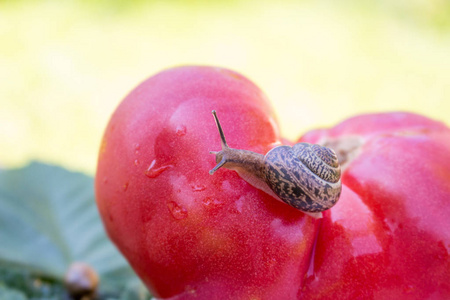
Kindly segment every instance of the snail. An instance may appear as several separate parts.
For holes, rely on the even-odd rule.
[[[215,155],[217,165],[208,172],[212,175],[222,167],[236,171],[245,181],[275,198],[299,210],[316,218],[322,217],[322,212],[332,207],[338,201],[341,191],[341,171],[337,156],[332,149],[315,144],[299,143],[292,147],[284,145],[273,148],[265,155],[246,150],[234,149],[228,146],[221,126],[215,111],[213,109],[212,113],[219,132],[222,148],[220,152],[213,151],[209,153]]]
[[[65,275],[64,282],[67,289],[72,299],[97,299],[96,294],[99,283],[99,278],[97,272],[89,265],[85,263],[81,262],[75,262],[70,265],[68,270]]]

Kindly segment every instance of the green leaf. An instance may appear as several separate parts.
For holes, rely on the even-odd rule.
[[[0,286],[0,299],[17,300],[25,300],[27,299],[25,295],[21,292],[2,286]]]
[[[61,294],[66,292],[63,286],[63,278],[70,265],[74,262],[84,262],[93,267],[100,277],[99,296],[104,295],[110,299],[119,299],[124,294],[130,295],[125,299],[146,299],[150,297],[130,267],[106,236],[95,203],[92,178],[80,173],[70,172],[59,167],[37,163],[33,163],[24,168],[15,170],[0,170],[0,299],[24,299],[24,296],[35,299],[49,299],[54,295],[58,299],[62,299]]]

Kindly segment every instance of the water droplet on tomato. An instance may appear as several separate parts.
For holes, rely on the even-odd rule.
[[[129,184],[129,182],[126,182],[123,186],[123,191],[127,191]]]
[[[202,200],[203,205],[208,206],[209,206],[213,203],[213,199],[209,197],[207,197]]]
[[[166,170],[174,166],[170,165],[158,166],[156,166],[156,160],[157,159],[153,160],[149,167],[145,172],[145,175],[150,178],[155,178],[157,177]]]
[[[207,197],[202,200],[203,205],[209,207],[216,206],[221,204],[223,203],[219,200],[215,198],[211,197]]]
[[[414,285],[410,285],[412,284],[408,285],[403,288],[405,293],[407,294],[411,294],[414,293],[415,289]]]
[[[134,165],[137,166],[138,166],[140,162],[138,162],[140,161],[136,159],[134,162]]]
[[[176,133],[178,136],[182,136],[186,134],[186,127],[183,125],[178,125],[176,128]]]
[[[206,186],[202,185],[194,185],[193,184],[192,189],[194,192],[204,191],[206,188]]]
[[[137,142],[135,145],[135,153],[136,155],[139,154],[140,146],[139,142],[138,144]]]
[[[188,214],[187,210],[173,201],[172,201],[167,204],[169,210],[171,214],[176,220],[180,220],[186,218]]]

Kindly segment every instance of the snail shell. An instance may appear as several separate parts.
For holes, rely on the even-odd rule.
[[[65,275],[65,285],[71,297],[75,299],[94,299],[99,283],[99,278],[97,272],[89,265],[85,263],[81,262],[75,262],[70,265],[68,270]]]
[[[292,147],[286,146],[279,146],[269,151],[264,158],[265,166],[265,180],[268,185],[281,200],[298,209],[307,212],[320,212],[329,209],[336,203],[339,198],[341,190],[341,185],[340,178],[341,172],[337,157],[333,150],[322,146],[305,143],[298,143]]]
[[[216,155],[216,166],[208,173],[212,174],[223,166],[229,169],[237,171],[240,176],[250,184],[279,200],[297,209],[316,217],[321,217],[321,212],[331,208],[338,201],[341,191],[341,171],[337,156],[332,149],[318,145],[306,143],[299,143],[293,146],[279,146],[272,149],[265,155],[245,150],[230,148],[227,144],[220,124],[215,111],[212,111],[221,138],[222,150],[218,152],[209,152]]]

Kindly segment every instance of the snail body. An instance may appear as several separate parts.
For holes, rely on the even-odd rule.
[[[279,200],[295,208],[315,217],[321,217],[321,212],[331,208],[338,201],[341,190],[341,171],[336,154],[332,149],[318,145],[306,143],[298,143],[292,147],[284,145],[273,148],[265,155],[246,150],[230,148],[227,144],[220,124],[215,111],[212,111],[221,138],[222,150],[217,152],[209,152],[216,155],[216,166],[208,173],[212,174],[222,167],[234,170],[245,180],[250,184]]]

